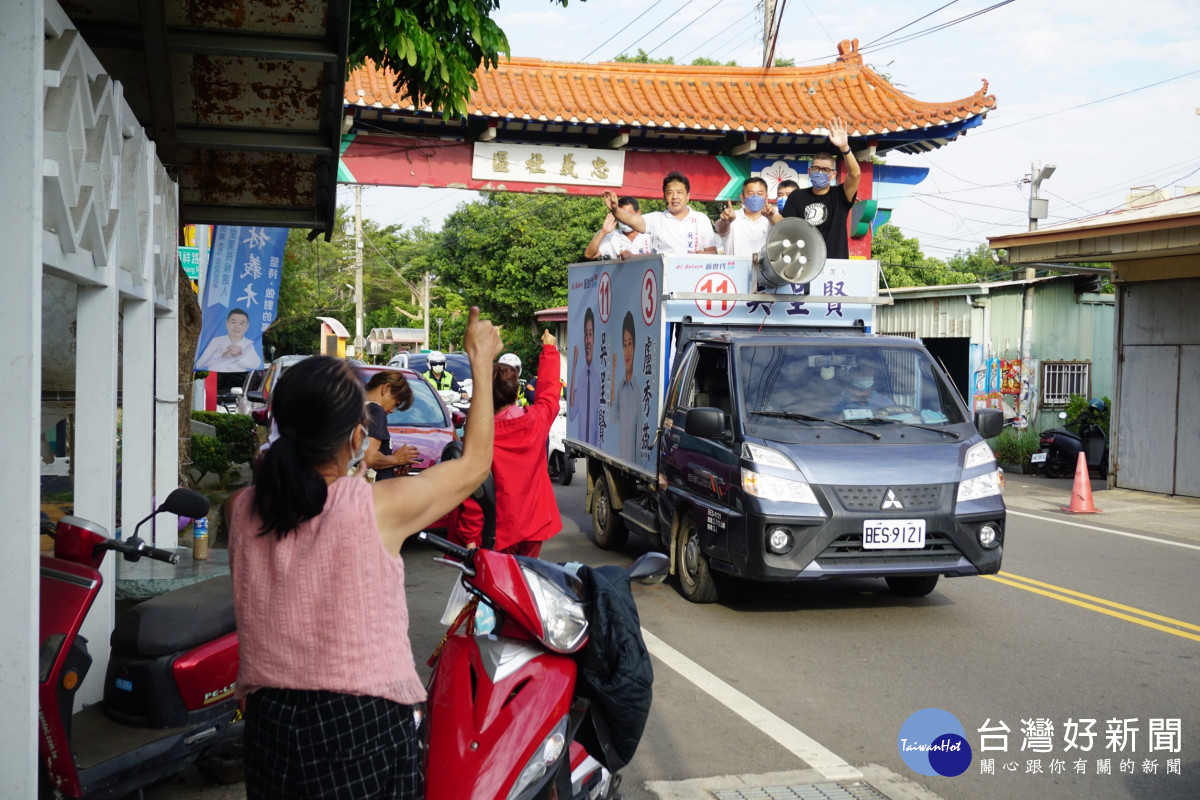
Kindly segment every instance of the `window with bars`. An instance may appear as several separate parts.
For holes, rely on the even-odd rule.
[[[1042,363],[1042,406],[1065,406],[1072,394],[1090,397],[1090,362],[1057,362],[1047,361]]]

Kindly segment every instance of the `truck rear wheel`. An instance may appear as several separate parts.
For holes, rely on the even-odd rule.
[[[885,578],[888,586],[893,593],[904,597],[923,597],[929,594],[935,588],[940,576],[936,575],[929,576],[889,576]]]
[[[685,598],[694,603],[712,603],[718,599],[719,591],[709,567],[707,559],[702,552],[697,525],[692,515],[688,514],[684,517],[676,539],[676,569],[681,592]]]
[[[628,530],[614,507],[607,474],[602,471],[596,479],[592,514],[593,524],[593,539],[599,548],[609,550],[621,549],[627,543]]]

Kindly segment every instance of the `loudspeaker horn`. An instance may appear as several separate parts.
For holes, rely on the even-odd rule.
[[[807,284],[820,273],[826,260],[826,246],[822,236],[811,224],[801,218],[791,217],[780,221],[771,228],[767,240],[759,256],[758,266],[759,276],[764,283],[777,287],[787,284]]]

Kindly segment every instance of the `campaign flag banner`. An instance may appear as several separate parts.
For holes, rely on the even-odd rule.
[[[289,229],[237,226],[218,226],[214,229],[202,304],[202,328],[194,369],[216,372],[244,372],[263,366],[261,335],[275,319],[284,250]]]

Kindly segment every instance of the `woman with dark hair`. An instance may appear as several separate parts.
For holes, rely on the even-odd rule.
[[[368,469],[374,470],[376,481],[389,479],[405,473],[418,456],[417,448],[411,445],[404,445],[394,454],[386,417],[395,409],[407,410],[413,402],[412,390],[403,374],[393,370],[384,370],[373,375],[366,384],[368,447],[364,460]]]
[[[423,796],[422,772],[413,707],[426,697],[410,651],[401,546],[406,539],[449,512],[485,479],[491,462],[491,361],[501,350],[498,330],[471,308],[465,346],[482,390],[474,403],[479,414],[465,437],[462,458],[441,463],[410,479],[369,483],[347,469],[360,463],[367,448],[363,383],[350,365],[339,359],[313,356],[293,366],[280,379],[271,398],[280,436],[264,456],[253,485],[233,498],[229,556],[238,626],[240,660],[236,694],[246,698],[245,762],[247,798],[417,798]]]
[[[547,442],[550,428],[559,411],[559,399],[553,392],[538,393],[532,405],[523,408],[517,404],[518,385],[517,370],[506,364],[496,364],[492,369],[492,398],[495,411],[495,434],[492,470],[496,493],[496,550],[518,555],[539,556],[542,542],[557,534],[563,527],[547,469]],[[482,515],[474,500],[466,500],[449,527],[449,538],[469,547],[479,546],[482,534]],[[552,387],[559,382],[561,365],[555,337],[546,329],[542,336],[543,348],[539,358],[538,377]]]

